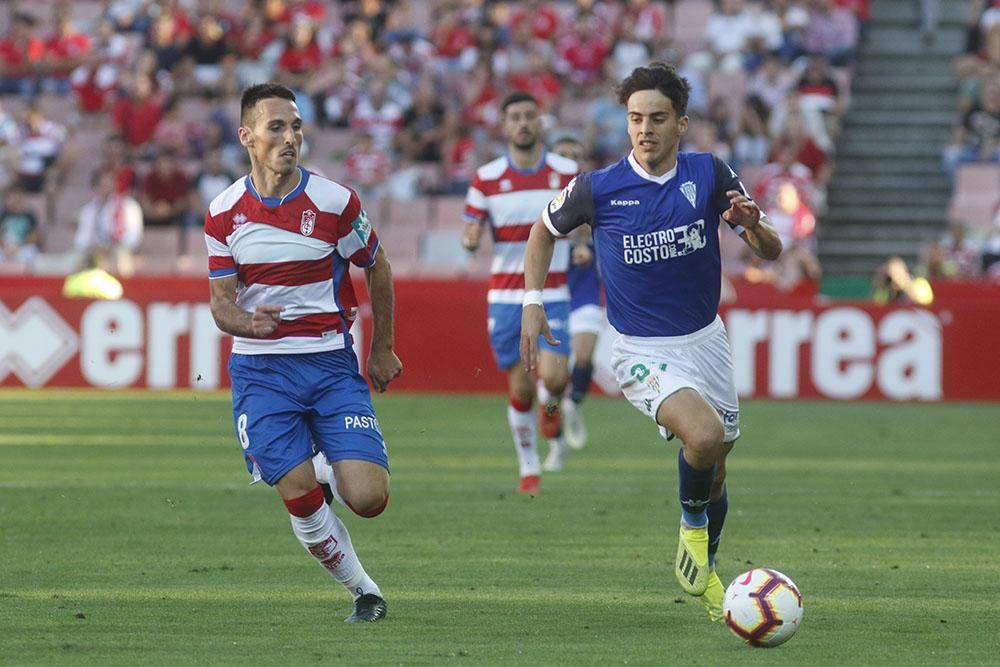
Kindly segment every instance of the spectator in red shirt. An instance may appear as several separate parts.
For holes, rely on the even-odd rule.
[[[510,84],[513,89],[528,92],[537,100],[539,108],[546,114],[553,114],[557,109],[561,92],[561,84],[559,78],[552,72],[544,52],[538,49],[533,49],[529,55],[527,70],[513,73],[510,78]]]
[[[56,31],[45,41],[45,61],[47,76],[44,86],[64,95],[70,91],[69,76],[76,68],[87,62],[91,49],[91,40],[88,35],[76,29],[66,6],[58,3],[54,12]]]
[[[180,166],[173,149],[162,149],[159,153],[152,169],[141,182],[140,199],[146,226],[179,226],[186,223],[191,216],[190,207],[192,192],[190,179]]]
[[[298,19],[293,26],[277,64],[278,73],[281,81],[290,88],[300,90],[304,87],[308,80],[321,67],[323,60],[323,55],[320,47],[316,39],[316,27],[310,20]]]
[[[162,95],[154,91],[152,82],[148,76],[140,75],[135,77],[129,86],[127,96],[116,103],[112,111],[112,118],[115,128],[123,137],[130,148],[138,154],[152,138],[162,117],[163,109]]]
[[[557,49],[560,60],[558,68],[578,93],[584,93],[586,89],[600,81],[603,73],[603,64],[608,54],[609,48],[608,42],[595,29],[595,17],[589,13],[581,12],[574,21],[573,31],[559,41]]]
[[[32,15],[24,13],[15,13],[13,19],[12,31],[0,42],[0,94],[11,94],[32,95],[36,93],[38,88],[38,76],[43,72],[45,49],[45,44],[35,33],[37,22]]]
[[[449,71],[459,69],[461,65],[461,57],[467,49],[475,48],[477,43],[475,33],[462,21],[458,7],[449,4],[440,8],[440,13],[431,32],[431,42],[436,46],[438,61],[444,69]]]
[[[558,35],[560,28],[559,16],[555,9],[547,5],[541,0],[525,0],[520,6],[511,12],[509,24],[512,33],[517,31],[519,24],[526,22],[530,24],[532,37],[544,41],[553,41]]]

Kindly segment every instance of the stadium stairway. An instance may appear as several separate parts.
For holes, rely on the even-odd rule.
[[[967,10],[965,2],[940,2],[939,28],[932,42],[925,41],[920,29],[918,3],[913,0],[880,0],[872,4],[872,17],[861,45],[852,81],[852,100],[836,150],[836,164],[828,195],[828,211],[818,230],[818,249],[825,276],[867,278],[890,255],[900,255],[909,262],[916,260],[923,242],[940,235],[947,223],[947,212],[951,186],[942,169],[941,155],[956,116],[957,82],[950,69],[951,60],[964,50],[963,22]]]

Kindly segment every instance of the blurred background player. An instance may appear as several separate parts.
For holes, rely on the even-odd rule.
[[[542,125],[540,108],[534,97],[526,92],[513,92],[502,103],[502,130],[507,143],[507,154],[480,167],[467,193],[465,213],[467,220],[462,243],[470,252],[478,249],[485,224],[491,225],[494,248],[488,297],[490,342],[498,367],[507,374],[509,395],[508,418],[518,456],[521,481],[518,490],[523,493],[538,493],[542,468],[551,472],[563,468],[566,449],[562,436],[558,404],[568,382],[569,336],[563,336],[560,344],[542,347],[537,374],[553,401],[542,405],[542,429],[549,442],[549,452],[543,467],[539,464],[535,418],[532,413],[535,391],[534,380],[517,361],[522,302],[525,297],[523,268],[525,243],[532,225],[546,205],[578,172],[576,163],[546,150],[541,137]],[[568,325],[570,296],[566,281],[570,260],[570,242],[561,239],[556,245],[548,281],[530,295],[539,305],[543,304],[555,327],[563,332]]]
[[[527,293],[543,284],[556,238],[589,223],[599,250],[597,258],[606,292],[609,322],[618,334],[611,356],[616,377],[628,401],[656,422],[665,438],[680,437],[682,446],[678,453],[679,491],[682,514],[675,573],[684,591],[701,599],[712,621],[722,621],[723,586],[715,570],[715,558],[728,505],[725,483],[726,457],[739,435],[739,407],[726,331],[719,314],[721,267],[718,229],[721,216],[762,259],[774,260],[782,252],[780,239],[729,166],[711,153],[678,153],[679,142],[688,128],[687,105],[690,85],[671,66],[657,62],[635,69],[618,87],[619,102],[626,106],[632,153],[605,169],[581,173],[547,208],[532,229],[525,254],[525,285]],[[523,311],[521,355],[527,369],[535,366],[540,336],[554,343],[544,310],[526,300]]]
[[[357,195],[350,189],[305,170],[298,164],[303,139],[302,120],[290,89],[271,83],[251,86],[242,93],[239,138],[250,157],[251,173],[230,186],[210,204],[205,223],[211,290],[211,311],[220,330],[235,336],[229,366],[236,431],[252,476],[276,488],[290,514],[293,531],[301,544],[354,598],[354,613],[345,620],[375,622],[387,613],[383,593],[362,567],[344,523],[330,510],[319,482],[328,483],[335,498],[362,517],[375,517],[387,507],[389,489],[388,460],[384,440],[353,350],[349,328],[358,307],[349,272],[349,263],[364,268],[373,314],[373,339],[366,370],[375,390],[381,392],[403,369],[393,350],[393,292],[391,268]],[[330,465],[313,465],[314,445]]]
[[[571,350],[570,393],[561,400],[563,432],[567,445],[574,449],[582,449],[587,443],[587,431],[580,409],[580,405],[588,393],[593,375],[593,356],[604,320],[601,298],[602,289],[594,257],[594,250],[589,226],[585,225],[578,228],[572,239],[571,262],[568,273],[568,282],[570,293],[569,333],[571,338]],[[569,158],[582,165],[584,158],[584,147],[576,138],[564,135],[554,142],[552,149],[556,154]]]

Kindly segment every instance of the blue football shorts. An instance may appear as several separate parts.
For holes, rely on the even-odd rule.
[[[500,369],[507,370],[520,361],[520,337],[522,306],[518,304],[489,304],[488,317],[488,326],[490,342],[496,363]],[[545,302],[544,307],[553,337],[560,341],[559,346],[551,346],[540,336],[540,349],[547,350],[569,357],[570,351],[570,338],[568,329],[569,315],[569,302]]]
[[[260,355],[232,354],[229,363],[232,391],[233,413],[238,441],[242,447],[248,470],[257,482],[260,478],[272,486],[294,467],[310,459],[317,450],[323,452],[329,462],[344,460],[361,460],[373,462],[388,469],[387,449],[372,404],[367,384],[359,371],[357,358],[351,348],[317,353]]]

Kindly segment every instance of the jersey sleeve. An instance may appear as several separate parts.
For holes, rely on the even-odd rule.
[[[565,236],[578,227],[592,222],[594,217],[594,210],[592,193],[591,172],[583,172],[573,178],[542,212],[542,220],[551,233],[557,236]]]
[[[749,199],[753,199],[732,167],[722,160],[713,155],[713,165],[715,176],[715,182],[711,199],[712,205],[719,216],[730,208],[730,201],[726,193],[731,190],[741,191]],[[743,227],[730,225],[738,234],[743,232]]]
[[[348,202],[339,218],[337,233],[338,238],[336,247],[338,252],[342,257],[358,267],[367,268],[374,264],[379,242],[378,238],[356,193],[352,192]]]
[[[205,239],[208,255],[209,279],[216,279],[229,277],[237,274],[237,266],[227,242],[228,231],[225,227],[225,221],[222,215],[213,216],[207,211],[205,221]]]
[[[466,196],[464,214],[466,221],[483,223],[487,220],[489,215],[486,196],[483,191],[482,181],[477,173],[474,177]]]

